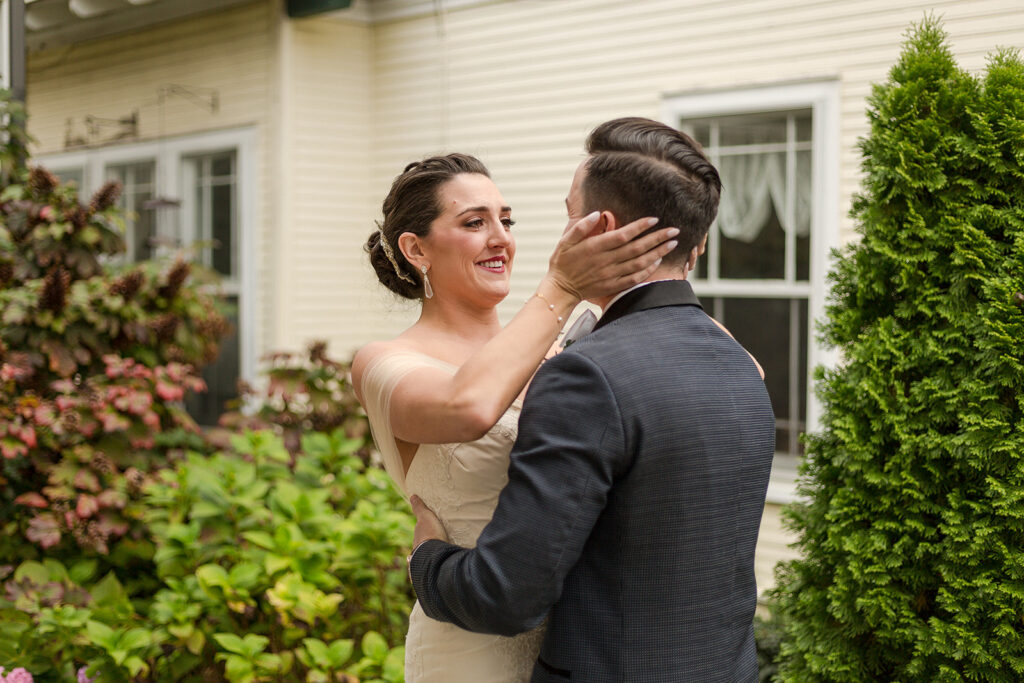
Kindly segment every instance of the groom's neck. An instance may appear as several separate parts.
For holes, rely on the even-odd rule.
[[[686,280],[687,274],[679,267],[674,265],[668,266],[663,265],[650,275],[646,280],[639,284],[621,291],[617,294],[597,299],[591,299],[590,302],[598,306],[604,311],[615,301],[632,289],[638,288],[654,282],[669,280]]]

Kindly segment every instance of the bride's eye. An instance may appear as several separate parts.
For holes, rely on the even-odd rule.
[[[504,217],[506,218],[502,218],[502,223],[508,231],[517,223],[509,217]]]
[[[483,227],[484,222],[481,218],[477,218],[469,220],[465,223],[466,227],[475,229],[479,229]]]

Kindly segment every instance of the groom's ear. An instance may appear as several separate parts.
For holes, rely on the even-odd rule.
[[[620,227],[614,214],[610,211],[605,210],[601,212],[595,232],[601,232],[601,233],[614,230]]]

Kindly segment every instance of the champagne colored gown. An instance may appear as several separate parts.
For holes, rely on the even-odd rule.
[[[457,367],[431,357],[411,351],[399,351],[377,357],[364,372],[363,396],[375,442],[381,453],[386,470],[405,497],[416,494],[434,511],[443,523],[451,542],[466,547],[473,547],[481,531],[491,519],[499,494],[506,483],[510,452],[516,437],[520,406],[517,400],[483,437],[471,443],[421,444],[406,474],[388,420],[391,392],[408,372],[425,366],[438,368],[454,374]],[[543,637],[543,627],[512,637],[473,633],[427,617],[417,601],[412,610],[406,642],[406,683],[515,683],[529,680]]]

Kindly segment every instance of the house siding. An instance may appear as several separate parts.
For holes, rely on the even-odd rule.
[[[278,258],[278,311],[275,337],[283,348],[299,348],[315,337],[330,340],[333,354],[345,356],[354,352],[355,340],[371,339],[384,312],[365,306],[365,298],[373,283],[362,246],[373,228],[374,211],[383,199],[371,179],[372,149],[372,75],[370,65],[372,30],[368,25],[318,18],[287,22],[283,27],[282,73],[284,124],[279,132],[283,173],[280,227],[282,236]]]
[[[36,52],[29,56],[27,74],[29,133],[37,140],[31,152],[36,155],[74,151],[87,148],[80,145],[65,146],[66,136],[90,141],[89,147],[108,147],[119,142],[89,137],[85,116],[116,119],[138,112],[138,135],[121,140],[126,144],[221,130],[255,128],[257,132],[257,206],[255,280],[257,284],[254,329],[256,353],[273,348],[271,304],[275,286],[270,274],[278,236],[270,219],[277,207],[275,148],[269,143],[278,124],[276,67],[278,14],[276,3],[261,1],[224,11],[155,26],[148,30]],[[165,96],[161,107],[160,88],[169,84],[195,88],[203,96],[210,88],[218,93],[219,109],[215,112],[183,96]]]
[[[854,237],[854,225],[846,213],[860,180],[857,139],[866,133],[865,100],[872,82],[882,81],[898,55],[906,27],[931,13],[941,17],[961,64],[972,71],[983,67],[986,54],[996,46],[1024,46],[1024,14],[1012,0],[930,0],[926,2],[754,0],[743,2],[656,0],[562,0],[542,3],[513,0],[460,8],[376,25],[374,46],[375,128],[374,191],[382,197],[392,176],[410,159],[447,149],[480,154],[514,210],[519,251],[512,293],[501,312],[507,319],[543,276],[547,256],[565,222],[562,200],[586,134],[597,123],[620,115],[660,116],[663,98],[676,94],[812,80],[832,80],[840,83],[839,243]],[[388,313],[394,322],[366,326],[396,333],[412,318]],[[351,340],[353,346],[371,337]]]

